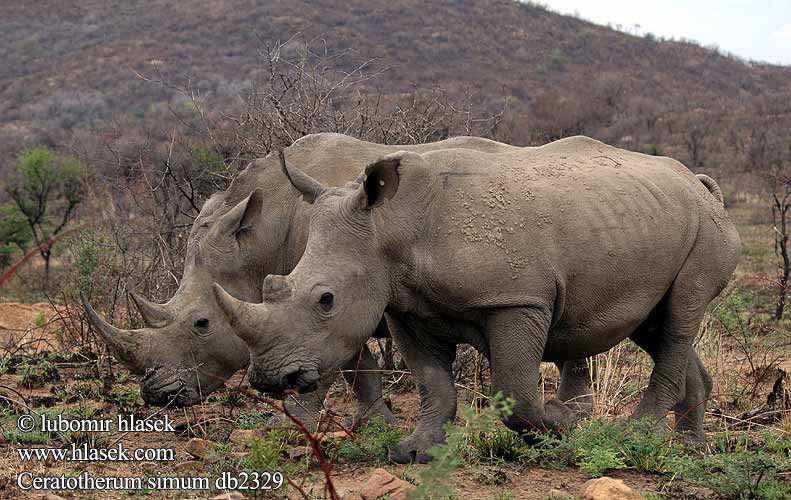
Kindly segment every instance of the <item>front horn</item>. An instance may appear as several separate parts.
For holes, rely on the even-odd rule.
[[[218,304],[224,313],[229,322],[235,329],[234,333],[247,343],[249,347],[254,347],[256,342],[257,337],[255,330],[255,325],[264,325],[268,318],[268,311],[263,304],[253,304],[238,300],[227,292],[218,283],[213,283],[212,288]]]
[[[145,370],[145,363],[142,354],[142,347],[138,339],[131,333],[133,331],[122,330],[113,326],[102,319],[85,299],[81,293],[80,296],[81,300],[91,325],[99,334],[103,341],[124,365],[131,371],[136,374],[142,374]]]

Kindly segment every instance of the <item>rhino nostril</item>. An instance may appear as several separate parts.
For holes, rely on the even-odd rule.
[[[290,388],[296,387],[299,382],[301,374],[301,369],[297,369],[285,375],[286,385]]]

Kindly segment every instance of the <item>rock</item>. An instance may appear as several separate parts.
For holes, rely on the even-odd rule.
[[[381,497],[386,497],[390,500],[407,500],[406,491],[415,487],[407,481],[397,478],[384,469],[376,468],[372,475],[360,490],[360,496],[365,500],[374,500]]]
[[[139,465],[140,469],[146,474],[150,475],[155,473],[156,471],[160,469],[161,465],[156,462],[152,462],[141,462]]]
[[[210,451],[214,449],[216,445],[212,442],[201,438],[191,438],[185,446],[185,451],[194,457],[200,459],[206,458]]]
[[[342,500],[365,500],[359,492],[353,491],[348,493],[342,497]]]
[[[204,468],[203,462],[199,461],[194,460],[190,461],[184,461],[179,463],[175,465],[174,469],[179,472],[202,472]]]
[[[547,495],[547,499],[562,499],[573,498],[573,495],[566,490],[553,488],[548,491]]]
[[[215,496],[210,498],[209,500],[245,500],[245,496],[237,491],[232,491]]]
[[[312,455],[312,449],[306,446],[296,446],[289,449],[288,452],[289,457],[291,460],[295,460],[302,459],[306,455]]]
[[[601,478],[589,480],[583,487],[582,500],[643,500],[642,495],[638,492],[626,485],[622,480],[618,480],[607,477],[601,477]]]
[[[322,443],[326,441],[331,439],[338,440],[349,439],[350,437],[349,433],[342,431],[328,432],[320,435],[319,440]]]
[[[230,436],[230,441],[235,444],[248,446],[254,439],[258,438],[262,438],[264,435],[262,431],[256,430],[234,429]]]

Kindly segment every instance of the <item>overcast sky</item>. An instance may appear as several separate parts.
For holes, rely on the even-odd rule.
[[[626,31],[634,32],[634,25],[639,24],[641,33],[647,31],[659,36],[694,39],[704,45],[716,44],[722,49],[747,59],[791,65],[791,0],[702,0],[692,1],[684,0],[646,1],[624,0],[544,0],[545,4],[555,11],[568,14],[578,13],[584,19],[600,24],[621,24]]]

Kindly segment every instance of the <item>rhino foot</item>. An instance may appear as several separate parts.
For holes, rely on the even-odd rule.
[[[573,406],[558,400],[555,399],[546,401],[544,405],[545,419],[550,425],[548,426],[551,430],[560,431],[571,429],[575,426],[581,417],[580,413],[575,411]]]
[[[445,442],[445,436],[444,432],[420,432],[416,431],[389,450],[389,457],[391,461],[398,463],[428,463],[432,457],[428,454],[428,450],[434,446]]]
[[[354,417],[346,417],[343,424],[350,428],[355,425],[359,425],[368,420],[380,417],[389,425],[393,426],[397,424],[397,419],[392,413],[390,409],[384,401],[380,401],[370,408],[365,408],[359,407],[357,413]]]

